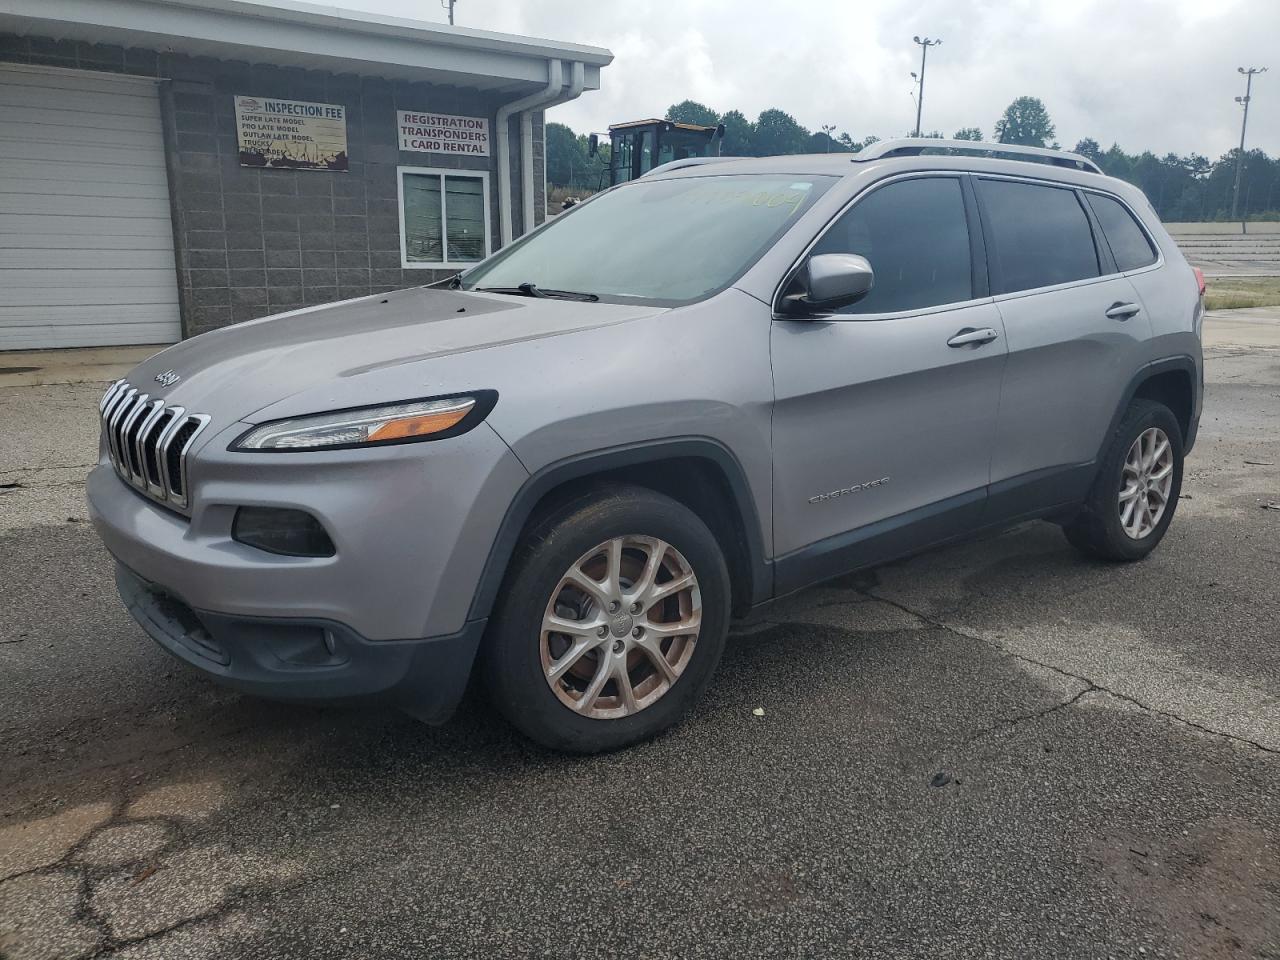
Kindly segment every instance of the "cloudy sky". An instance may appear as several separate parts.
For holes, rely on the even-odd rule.
[[[914,124],[911,71],[920,65],[913,35],[943,38],[943,45],[929,52],[923,127],[951,133],[961,126],[979,126],[987,136],[1006,105],[1018,95],[1036,95],[1045,102],[1065,147],[1086,136],[1133,151],[1199,152],[1215,158],[1239,142],[1240,109],[1232,99],[1245,91],[1237,66],[1271,66],[1255,83],[1248,143],[1280,155],[1280,0],[810,0],[802,2],[747,0],[457,0],[458,25],[606,46],[616,58],[603,72],[602,89],[554,110],[553,117],[580,132],[605,129],[609,123],[659,115],[672,103],[689,97],[721,111],[737,107],[753,119],[763,108],[781,107],[811,130],[831,123],[855,137],[904,135]],[[439,0],[336,0],[340,6],[417,19],[445,21]]]

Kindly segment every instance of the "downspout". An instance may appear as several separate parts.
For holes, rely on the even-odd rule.
[[[548,82],[544,90],[499,107],[496,113],[496,133],[495,142],[498,155],[498,184],[500,215],[500,239],[503,247],[509,244],[513,237],[512,223],[511,172],[509,141],[509,119],[512,114],[541,105],[557,96],[563,87],[563,75],[561,59],[550,59],[548,63]]]
[[[521,114],[521,145],[523,220],[522,234],[531,231],[536,225],[536,208],[534,186],[534,169],[532,109]],[[581,95],[585,84],[585,64],[579,60],[572,63],[570,84],[566,92],[560,94],[537,108],[543,110],[576,99]],[[544,195],[546,163],[545,148],[545,122],[544,118]]]

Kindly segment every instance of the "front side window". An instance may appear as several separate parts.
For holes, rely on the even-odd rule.
[[[1155,263],[1156,253],[1144,230],[1139,226],[1130,212],[1116,199],[1098,194],[1087,193],[1086,197],[1098,220],[1119,270],[1123,272],[1137,269]]]
[[[1015,181],[979,179],[977,185],[983,200],[984,215],[992,238],[989,260],[993,268],[993,280],[998,282],[997,293],[1007,293],[1065,283],[1099,276],[1100,269],[1091,226],[1075,192],[1069,189]]]
[[[950,176],[903,180],[875,189],[849,209],[816,244],[811,255],[830,253],[854,253],[866,258],[874,270],[874,286],[868,295],[838,312],[852,314],[897,312],[966,301],[973,298],[971,248],[960,180]]]
[[[576,207],[464,275],[463,288],[513,290],[529,282],[542,289],[594,294],[602,299],[638,300],[667,304],[688,303],[728,287],[756,261],[836,179],[831,177],[784,175],[701,175],[666,179],[640,179],[614,189]]]
[[[401,196],[402,266],[408,268],[464,265],[480,261],[489,253],[488,233],[489,209],[487,177],[482,174],[414,168],[401,168]]]

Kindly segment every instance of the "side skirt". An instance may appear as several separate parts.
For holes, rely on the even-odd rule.
[[[1069,511],[1084,500],[1096,472],[1095,462],[1051,468],[1013,478],[827,538],[777,558],[774,565],[777,598],[815,584],[918,553],[927,549],[1010,526],[1028,520],[1049,517]]]

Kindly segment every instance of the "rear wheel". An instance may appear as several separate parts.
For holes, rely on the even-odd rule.
[[[537,521],[520,546],[486,641],[485,676],[493,701],[510,722],[529,737],[555,749],[591,753],[614,749],[651,737],[676,722],[703,693],[723,650],[729,615],[729,582],[725,561],[715,537],[698,516],[679,503],[646,489],[619,487],[568,504]]]
[[[1135,560],[1143,558],[1160,542],[1172,521],[1180,492],[1183,468],[1182,434],[1177,420],[1166,406],[1151,400],[1134,400],[1104,453],[1097,478],[1082,511],[1062,529],[1071,543],[1086,554],[1113,560]]]

